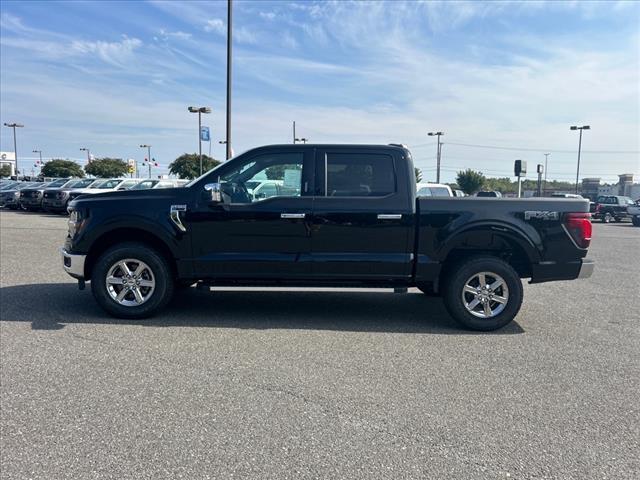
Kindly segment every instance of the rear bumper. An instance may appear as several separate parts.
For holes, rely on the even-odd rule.
[[[62,257],[64,270],[71,276],[77,279],[84,279],[84,267],[85,263],[86,255],[69,254],[64,248],[60,248],[60,252]]]
[[[595,266],[594,261],[589,259],[583,259],[565,263],[551,262],[545,262],[532,265],[532,276],[529,283],[538,283],[561,280],[570,280],[588,278],[592,276]]]

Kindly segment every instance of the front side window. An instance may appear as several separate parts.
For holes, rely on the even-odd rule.
[[[302,192],[303,153],[272,153],[253,157],[237,165],[230,171],[220,176],[220,181],[223,195],[227,197],[230,203],[252,203],[274,197],[300,197]]]
[[[326,196],[333,197],[341,197],[345,196],[356,197],[380,197],[394,193],[396,183],[392,157],[388,155],[355,153],[328,153],[326,157]]]

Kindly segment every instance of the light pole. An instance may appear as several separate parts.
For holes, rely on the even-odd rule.
[[[297,122],[293,121],[293,142],[295,145],[296,141],[296,123]]]
[[[87,155],[87,161],[89,164],[91,160],[90,157],[90,149],[88,148],[83,148],[85,147],[78,149],[81,151],[86,151]]]
[[[16,128],[22,128],[25,126],[21,124],[15,123],[4,123],[4,126],[9,127],[13,129],[14,150],[14,154],[15,168],[16,177],[17,179],[19,174],[18,165],[17,145],[16,138]]]
[[[428,136],[437,136],[437,170],[436,175],[437,173],[436,183],[440,183],[440,178],[441,156],[441,145],[440,137],[445,133],[440,131],[438,132],[430,132],[429,131]]]
[[[226,89],[226,159],[231,158],[231,91],[232,69],[232,0],[227,0],[227,73],[226,77],[227,82]]]
[[[151,155],[150,153],[151,145],[146,144],[142,144],[141,143],[140,148],[147,148],[148,152],[148,156],[147,160],[149,173],[149,178],[151,178]]]
[[[203,113],[207,114],[212,112],[210,107],[197,107],[189,106],[188,111],[192,113],[198,113],[198,123],[199,151],[200,171],[200,175],[204,174],[203,173],[203,164],[201,144],[202,139],[201,130],[201,114]]]
[[[572,126],[571,125],[570,130],[580,130],[579,137],[578,155],[577,164],[576,185],[575,189],[575,193],[578,194],[579,186],[578,187],[579,178],[580,164],[581,148],[581,144],[582,134],[583,130],[590,130],[590,126],[588,125],[587,125],[579,127],[577,126]]]
[[[546,153],[544,154],[545,158],[544,175],[543,192],[547,193],[546,192],[547,174],[548,161],[548,157],[550,154],[551,153]]]

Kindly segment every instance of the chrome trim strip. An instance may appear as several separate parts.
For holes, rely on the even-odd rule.
[[[307,216],[305,213],[281,213],[280,217],[283,219],[303,219]]]
[[[64,248],[60,248],[60,252],[63,260],[63,267],[66,272],[72,276],[76,278],[84,278],[84,268],[86,257],[86,255],[81,255],[69,254]],[[66,266],[64,261],[66,258],[70,259],[70,265]]]
[[[378,214],[377,217],[377,219],[382,220],[395,220],[400,219],[402,218],[402,214]]]

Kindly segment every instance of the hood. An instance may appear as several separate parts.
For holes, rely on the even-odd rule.
[[[191,189],[182,187],[157,189],[133,190],[125,190],[105,191],[102,193],[80,196],[73,200],[71,206],[87,206],[91,207],[115,201],[135,202],[140,201],[167,200],[185,202],[191,193]]]

